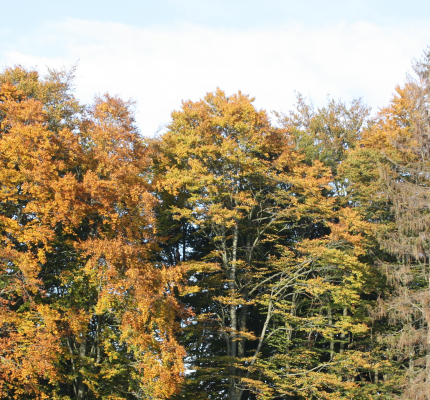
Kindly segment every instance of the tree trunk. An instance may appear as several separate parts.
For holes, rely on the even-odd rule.
[[[234,298],[236,294],[236,272],[238,236],[238,223],[236,222],[233,229],[233,239],[232,258],[229,267],[228,282],[229,290],[231,298]],[[230,327],[231,331],[230,342],[230,355],[233,359],[237,357],[237,329],[238,325],[237,316],[237,305],[231,303],[230,308]],[[230,379],[229,400],[238,400],[236,385],[236,369],[232,364],[230,368]],[[231,362],[234,363],[235,359]]]
[[[85,389],[86,387],[83,381],[83,377],[79,377],[78,380],[77,396],[77,400],[83,400],[85,397]],[[87,339],[83,338],[80,344],[79,353],[79,357],[82,361],[83,360],[86,354],[86,340]]]
[[[334,336],[332,333],[330,336],[330,361],[332,361],[334,356],[334,344],[335,344],[334,340]],[[334,326],[333,325],[333,322],[332,311],[330,307],[327,312],[328,314],[328,322],[330,327]]]
[[[341,342],[340,345],[340,353],[343,353],[345,349],[345,345],[346,337],[347,333],[346,332],[342,332],[340,335]],[[348,310],[345,306],[343,309],[343,317],[346,317],[348,314]]]

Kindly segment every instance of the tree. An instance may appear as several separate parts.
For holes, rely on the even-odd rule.
[[[94,105],[79,115],[73,113],[67,105],[73,105],[73,110],[81,110],[72,96],[61,97],[61,89],[44,103],[38,100],[49,81],[38,80],[37,74],[20,70],[6,70],[0,94],[0,160],[1,164],[0,225],[2,254],[0,262],[0,395],[7,398],[108,399],[163,399],[175,392],[183,372],[183,350],[174,337],[179,319],[187,313],[173,296],[173,288],[181,278],[181,269],[167,268],[151,261],[151,254],[156,246],[154,235],[154,209],[156,201],[152,194],[147,174],[149,157],[134,125],[131,103],[108,95],[96,99]],[[27,78],[34,84],[30,98],[19,87],[26,86]],[[8,78],[11,71],[22,73],[25,79],[17,82]],[[51,114],[51,106],[61,111]]]
[[[386,224],[392,221],[389,201],[383,193],[378,164],[382,158],[376,147],[362,145],[374,122],[370,115],[370,108],[366,107],[361,99],[355,99],[348,105],[341,101],[329,100],[325,106],[316,108],[299,93],[294,110],[286,114],[277,114],[278,120],[294,139],[296,149],[305,155],[305,160],[309,164],[318,159],[331,169],[333,175],[329,195],[334,197],[340,216],[344,211],[351,216],[355,214],[355,224],[363,224],[368,227],[361,231],[363,246],[358,260],[367,265],[366,269],[371,277],[364,284],[360,293],[360,303],[354,302],[354,314],[369,326],[367,330],[354,337],[354,344],[345,342],[345,333],[332,335],[330,342],[330,349],[336,348],[340,342],[341,347],[360,350],[368,366],[358,370],[354,379],[366,382],[365,386],[361,386],[358,393],[363,397],[372,393],[391,398],[396,380],[391,378],[394,365],[386,360],[384,346],[376,341],[376,337],[383,329],[391,329],[380,321],[371,323],[369,310],[374,308],[377,299],[387,288],[383,274],[372,266],[375,258],[387,259],[388,255],[381,248],[376,239],[375,227],[386,229]],[[351,313],[351,304],[345,301],[343,309],[337,311]],[[331,273],[323,275],[324,279],[331,279]],[[353,209],[354,213],[350,213],[349,209]],[[332,268],[338,268],[331,263]],[[328,313],[333,314],[329,308]]]
[[[347,157],[348,150],[355,148],[357,142],[361,137],[362,133],[371,122],[370,115],[370,108],[365,105],[361,98],[353,100],[349,106],[340,100],[329,99],[326,106],[315,109],[314,105],[298,93],[297,101],[293,110],[286,114],[276,113],[279,121],[294,139],[296,149],[304,153],[306,162],[311,164],[317,159],[330,168],[336,178],[339,164]]]
[[[183,299],[195,308],[196,320],[184,331],[190,357],[190,368],[196,370],[188,378],[194,397],[231,399],[288,397],[301,398],[347,398],[361,385],[354,382],[354,377],[346,381],[338,376],[351,367],[366,369],[368,364],[362,352],[347,349],[348,337],[368,330],[359,311],[361,306],[360,294],[364,289],[369,267],[358,260],[365,244],[361,233],[369,229],[356,213],[348,209],[339,211],[330,195],[332,176],[319,160],[307,160],[296,150],[294,138],[285,130],[273,127],[266,113],[255,109],[250,98],[240,93],[228,97],[221,89],[196,102],[183,102],[181,110],[173,113],[169,131],[154,143],[155,175],[160,197],[178,223],[192,228],[193,234],[205,237],[209,251],[197,260],[188,258],[196,253],[188,236],[180,243],[190,272],[190,283],[196,286],[195,293],[185,293]]]
[[[422,59],[414,63],[415,78],[410,76],[403,87],[396,87],[396,93],[389,106],[381,110],[378,120],[366,139],[366,145],[380,150],[380,175],[384,183],[383,192],[391,202],[394,216],[394,223],[388,225],[380,241],[384,248],[397,257],[397,262],[383,262],[384,269],[392,288],[392,292],[380,302],[379,316],[387,316],[392,325],[397,328],[394,333],[384,335],[384,339],[394,357],[398,359],[406,369],[402,399],[429,399],[430,369],[430,361],[429,254],[429,223],[428,200],[430,165],[429,143],[430,132],[429,99],[430,50],[427,48]]]
[[[76,65],[68,70],[63,69],[59,70],[49,69],[43,78],[37,70],[28,70],[19,65],[12,68],[5,68],[0,75],[0,85],[8,83],[12,84],[20,90],[26,98],[38,100],[43,104],[50,130],[57,130],[66,127],[70,130],[76,129],[85,107],[81,105],[73,95],[74,83],[74,74],[76,70]]]

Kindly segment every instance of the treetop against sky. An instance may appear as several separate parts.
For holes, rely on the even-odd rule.
[[[400,1],[331,1],[321,2],[265,1],[232,1],[161,0],[156,2],[127,0],[123,2],[78,0],[73,5],[44,1],[7,2],[3,8],[10,15],[19,16],[19,25],[16,18],[5,19],[0,30],[0,67],[21,64],[38,68],[69,66],[77,63],[77,96],[84,102],[91,102],[94,94],[107,92],[137,100],[137,118],[143,134],[151,136],[169,121],[171,111],[179,108],[181,99],[197,99],[218,86],[228,93],[235,93],[239,89],[256,97],[258,106],[269,110],[286,111],[294,103],[294,90],[302,92],[318,104],[324,103],[326,96],[348,100],[360,96],[375,109],[389,100],[394,85],[403,81],[405,71],[410,70],[410,60],[428,44],[430,6],[421,1],[410,1],[407,7]]]
[[[299,93],[294,108],[287,113],[275,113],[276,122],[245,93],[230,94],[218,88],[197,101],[186,100],[174,111],[164,133],[155,138],[143,138],[135,124],[134,103],[106,93],[84,107],[73,94],[73,71],[49,69],[47,76],[20,66],[5,68],[0,74],[0,355],[0,398],[71,400],[135,400],[139,399],[252,400],[292,399],[297,400],[401,399],[430,400],[430,307],[429,294],[430,214],[428,210],[430,116],[430,46],[420,56],[412,62],[413,73],[391,90],[396,93],[374,118],[361,98],[348,102],[329,98],[324,107],[317,107]],[[121,54],[120,43],[130,39],[129,32],[141,32],[122,24],[69,20],[69,32],[89,34],[96,49],[111,26],[120,36],[108,47]],[[210,28],[194,27],[196,33],[209,32]],[[360,21],[356,29],[375,26]],[[191,36],[184,46],[194,46]],[[127,70],[115,70],[126,77]]]

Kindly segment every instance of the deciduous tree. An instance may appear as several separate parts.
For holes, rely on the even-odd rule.
[[[196,235],[205,236],[212,247],[200,261],[188,260],[187,264],[197,291],[184,297],[196,309],[197,317],[187,330],[191,367],[197,371],[189,377],[193,392],[204,398],[250,399],[257,397],[262,399],[293,396],[300,398],[348,398],[361,386],[354,381],[356,373],[348,380],[340,378],[340,373],[353,365],[358,369],[370,368],[366,355],[359,351],[348,351],[349,336],[368,330],[362,315],[360,294],[364,289],[370,268],[359,260],[364,245],[362,233],[369,228],[352,209],[338,210],[329,185],[333,178],[329,169],[318,160],[306,160],[295,148],[294,137],[286,130],[273,127],[266,113],[255,108],[250,98],[240,93],[229,97],[220,89],[198,102],[184,102],[181,110],[173,113],[169,130],[154,146],[157,150],[155,158],[156,179],[160,197],[167,200],[172,217],[180,223],[192,226]],[[183,250],[186,254],[190,249],[184,244]]]
[[[149,158],[134,123],[131,103],[106,95],[98,99],[82,115],[71,115],[66,107],[58,114],[50,114],[58,105],[75,104],[73,98],[48,98],[44,104],[40,93],[47,82],[39,82],[32,71],[23,75],[36,85],[30,97],[21,88],[28,82],[9,80],[10,69],[1,78],[7,81],[2,85],[0,95],[0,160],[1,164],[0,217],[1,246],[0,281],[1,298],[0,309],[0,394],[6,398],[109,399],[164,399],[174,393],[181,379],[183,350],[175,338],[175,330],[184,311],[173,295],[173,287],[181,278],[181,269],[167,268],[150,260],[154,247],[154,207],[156,202],[147,179]]]

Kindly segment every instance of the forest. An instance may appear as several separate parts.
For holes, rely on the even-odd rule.
[[[294,107],[284,114],[257,109],[251,96],[240,92],[230,95],[218,88],[198,101],[183,101],[173,113],[165,132],[151,139],[141,135],[134,117],[134,103],[108,94],[96,97],[91,105],[82,105],[74,95],[74,69],[40,72],[20,66],[4,68],[0,75],[0,399],[109,400],[157,399],[226,400],[402,399],[430,400],[430,46],[412,63],[413,71],[380,109],[372,112],[363,99],[343,100],[330,99],[319,108],[298,92]]]

